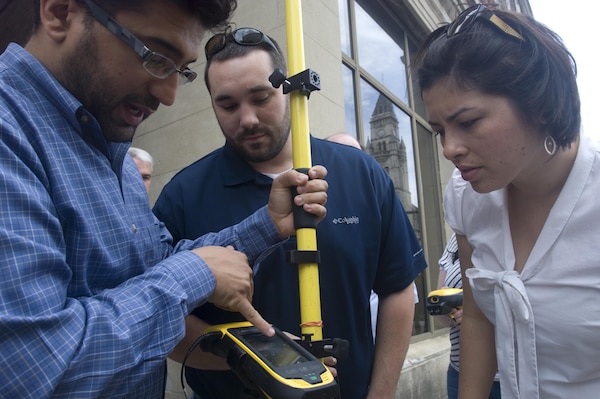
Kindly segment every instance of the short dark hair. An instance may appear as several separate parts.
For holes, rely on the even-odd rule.
[[[228,23],[229,19],[237,7],[237,0],[169,0],[174,4],[178,5],[195,16],[197,16],[203,27],[210,30],[224,26]],[[148,0],[92,0],[113,16],[116,11],[124,9],[133,10],[138,10],[144,7]],[[40,4],[39,0],[34,0],[35,17],[34,18],[34,29],[37,29],[40,23],[39,8]],[[81,0],[76,1],[85,8],[85,3]]]
[[[33,2],[24,0],[0,0],[0,53],[2,53],[10,42],[15,42],[23,47],[27,43],[33,31]]]
[[[463,88],[474,89],[486,94],[504,96],[512,102],[523,120],[539,129],[542,134],[552,136],[560,148],[568,147],[578,136],[581,127],[580,102],[576,80],[576,63],[558,35],[544,25],[525,15],[505,11],[493,10],[496,15],[520,34],[523,41],[504,33],[482,18],[477,19],[468,30],[450,37],[446,33],[447,26],[440,27],[428,36],[417,53],[413,66],[422,93],[444,78],[449,78]]]
[[[235,42],[234,40],[226,39],[224,48],[208,58],[205,66],[204,77],[205,83],[208,90],[210,93],[210,88],[208,80],[208,71],[211,64],[215,61],[220,62],[231,59],[245,56],[251,52],[259,50],[264,50],[269,54],[272,61],[273,70],[280,69],[285,75],[287,72],[287,64],[279,45],[273,38],[267,35],[273,44],[275,45],[275,49],[266,43],[261,43],[257,45],[241,45]]]

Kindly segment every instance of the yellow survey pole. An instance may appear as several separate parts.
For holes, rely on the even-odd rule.
[[[299,263],[299,284],[301,323],[303,337],[309,336],[313,340],[322,340],[322,328],[318,263]],[[291,128],[293,151],[293,163],[295,169],[309,168],[312,166],[310,146],[310,139],[308,117],[308,96],[296,90],[290,93],[291,121]],[[286,29],[288,49],[288,75],[292,76],[301,73],[305,68],[301,0],[286,0]],[[316,228],[296,228],[298,251],[317,251]]]

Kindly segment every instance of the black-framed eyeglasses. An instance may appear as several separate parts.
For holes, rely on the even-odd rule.
[[[187,68],[179,69],[173,60],[159,53],[152,51],[147,47],[136,37],[99,6],[90,0],[83,0],[89,8],[93,17],[101,24],[136,52],[142,59],[142,65],[147,72],[153,76],[160,79],[165,79],[175,72],[178,72],[180,86],[191,82],[197,77],[197,73]]]
[[[254,28],[245,27],[230,31],[229,29],[224,32],[216,34],[208,40],[205,46],[205,51],[206,59],[208,60],[217,53],[224,49],[228,40],[232,40],[239,45],[252,46],[256,46],[264,43],[271,47],[276,53],[279,53],[276,46],[268,36],[259,30]]]
[[[447,37],[451,37],[469,30],[473,25],[477,18],[481,18],[490,22],[496,27],[505,33],[517,39],[524,41],[522,35],[499,17],[492,11],[482,4],[471,7],[462,12],[451,24],[449,24],[446,30]]]

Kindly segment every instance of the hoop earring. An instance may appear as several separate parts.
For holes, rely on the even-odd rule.
[[[556,152],[557,145],[553,137],[548,135],[545,139],[544,142],[544,148],[548,155],[554,155]]]

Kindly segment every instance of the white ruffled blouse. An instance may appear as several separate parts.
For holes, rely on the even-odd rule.
[[[466,236],[473,250],[472,260],[473,268],[466,273],[477,304],[495,326],[496,351],[503,399],[516,398],[524,399],[581,398],[600,397],[600,152],[590,139],[582,137],[577,157],[568,179],[555,204],[521,273],[514,271],[514,257],[504,190],[483,194],[476,193],[455,170],[445,193],[446,220],[457,233]]]

